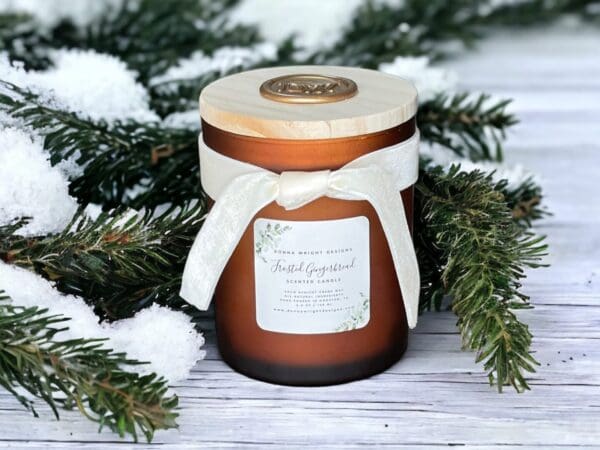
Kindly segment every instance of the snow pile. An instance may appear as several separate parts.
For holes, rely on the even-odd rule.
[[[48,154],[44,151],[42,139],[38,137],[32,137],[23,131],[13,128],[0,128],[0,197],[0,225],[4,225],[16,218],[27,216],[33,218],[27,225],[19,230],[19,234],[32,235],[59,232],[64,228],[77,210],[77,201],[68,194],[68,180],[62,171],[56,167],[52,167],[48,159]]]
[[[63,340],[81,338],[110,338],[106,346],[118,352],[125,352],[129,358],[149,362],[149,364],[135,367],[135,371],[141,373],[155,372],[163,376],[172,383],[186,378],[197,361],[204,358],[206,352],[200,349],[204,342],[202,335],[196,331],[189,317],[182,313],[155,305],[140,312],[135,317],[111,323],[99,323],[91,308],[79,297],[61,294],[46,280],[35,274],[23,269],[0,263],[0,287],[12,298],[13,304],[26,307],[36,306],[49,309],[49,314],[61,314],[72,319],[64,324],[68,329],[58,334],[56,339]]]
[[[62,0],[58,1],[46,0],[0,0],[0,10],[7,12],[25,13],[31,15],[39,25],[48,30],[64,20],[69,20],[77,26],[84,26],[90,24],[100,17],[112,11],[117,11],[123,4],[125,0]]]
[[[175,65],[170,68],[164,73],[151,79],[150,84],[153,86],[177,80],[196,78],[213,71],[224,73],[235,68],[249,67],[265,60],[275,60],[277,56],[277,47],[272,43],[262,43],[249,47],[222,47],[215,51],[212,56],[208,56],[201,51],[194,52],[187,58],[181,60]]]
[[[420,150],[421,155],[431,159],[431,164],[441,166],[446,171],[453,165],[460,165],[463,172],[471,172],[477,170],[487,173],[493,172],[492,179],[496,182],[503,180],[508,181],[507,189],[512,190],[518,189],[526,181],[531,180],[539,185],[541,181],[538,176],[526,169],[521,164],[513,165],[508,165],[491,161],[484,161],[474,162],[467,158],[461,158],[449,149],[441,147],[437,145],[421,145]]]
[[[137,73],[126,68],[125,63],[113,56],[97,53],[90,50],[86,51],[69,49],[52,51],[50,55],[55,66],[45,71],[26,71],[18,64],[11,65],[6,54],[0,55],[0,79],[8,81],[20,87],[29,89],[41,95],[45,101],[54,107],[76,113],[80,116],[96,120],[103,119],[109,121],[131,119],[142,121],[156,121],[160,118],[149,108],[149,96],[145,88],[136,79]]]
[[[430,61],[427,56],[413,57],[404,57],[398,56],[392,62],[380,64],[379,70],[383,72],[399,76],[413,82],[417,90],[420,102],[424,102],[432,99],[439,93],[455,91],[458,79],[456,73],[445,69],[430,67]]]

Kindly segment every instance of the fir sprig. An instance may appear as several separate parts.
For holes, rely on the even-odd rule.
[[[69,188],[71,194],[79,199],[81,204],[96,203],[108,208],[124,205],[139,208],[143,206],[150,207],[187,198],[199,198],[203,195],[200,188],[197,167],[197,132],[184,129],[170,128],[154,122],[144,123],[133,121],[107,123],[80,117],[75,114],[51,106],[51,101],[6,81],[0,80],[0,111],[4,111],[44,135],[44,148],[50,152],[50,162],[54,164],[71,158],[83,168],[83,173],[72,179]]]
[[[103,340],[93,339],[60,340],[60,334],[68,325],[68,317],[49,315],[46,309],[20,307],[12,305],[6,295],[0,290],[0,384],[37,417],[33,396],[47,403],[58,419],[59,408],[76,409],[87,418],[99,423],[101,429],[106,426],[121,436],[130,435],[136,440],[141,432],[150,442],[156,429],[177,428],[176,418],[177,396],[167,394],[167,381],[152,374],[142,376],[124,369],[141,363],[128,359],[124,353],[118,353],[106,348]],[[19,389],[24,389],[29,395],[20,394]]]
[[[117,13],[105,15],[73,37],[72,45],[81,48],[87,48],[117,56],[140,74],[140,80],[145,83],[153,76],[159,74],[182,58],[199,49],[208,54],[222,46],[237,45],[241,42],[250,45],[259,41],[258,31],[253,27],[240,25],[229,26],[226,15],[238,0],[178,0],[176,5],[162,0],[140,0],[133,6],[127,1]]]
[[[585,19],[598,18],[591,10],[595,0],[533,0],[514,2],[498,2],[491,0],[405,0],[397,4],[369,1],[357,9],[351,23],[334,45],[319,50],[309,58],[309,62],[336,64],[342,64],[376,68],[380,63],[393,60],[397,55],[427,55],[435,59],[444,57],[456,49],[456,43],[468,47],[472,46],[492,29],[503,26],[543,25],[568,13],[574,13]]]
[[[0,50],[8,51],[10,59],[24,62],[26,67],[40,69],[50,66],[50,59],[39,57],[52,49],[69,48],[90,49],[118,57],[139,73],[141,82],[146,82],[153,76],[162,72],[177,61],[200,49],[208,54],[219,47],[229,45],[252,45],[260,40],[256,28],[242,25],[229,26],[226,14],[238,0],[179,0],[175,3],[158,0],[139,0],[134,2],[125,2],[116,10],[109,8],[100,16],[84,27],[77,27],[68,20],[62,21],[48,31],[44,30],[31,18],[22,15],[20,27],[17,31],[8,25],[10,17],[6,16],[4,20],[0,19],[0,25],[7,23],[6,28],[0,28]]]
[[[491,101],[489,95],[483,94],[474,97],[466,93],[461,93],[450,96],[443,94],[419,106],[418,120],[423,140],[440,145],[453,151],[461,157],[467,157],[473,161],[488,160],[499,161],[503,160],[502,143],[505,137],[506,129],[517,123],[515,116],[507,112],[508,100]]]
[[[153,82],[148,85],[151,98],[150,102],[152,109],[162,117],[172,113],[194,110],[198,109],[198,98],[203,88],[213,81],[225,76],[242,71],[277,65],[290,65],[297,64],[293,56],[297,48],[292,38],[285,40],[277,46],[277,52],[274,59],[267,59],[248,65],[241,64],[226,71],[220,71],[214,70],[192,77],[168,80],[157,83]]]
[[[531,227],[533,221],[540,219],[551,214],[542,204],[543,195],[541,186],[531,176],[526,179],[516,186],[509,184],[507,180],[501,180],[496,184],[496,188],[502,192],[509,208],[516,223],[526,228]]]
[[[172,207],[158,215],[152,210],[136,213],[132,211],[117,211],[101,213],[94,221],[80,211],[62,233],[38,238],[27,238],[16,235],[15,230],[22,222],[0,228],[0,258],[6,262],[36,271],[56,283],[57,288],[66,293],[78,295],[95,308],[95,312],[102,318],[113,320],[132,316],[136,312],[154,303],[192,310],[178,295],[181,275],[187,254],[205,214],[205,206],[201,201],[181,207]]]
[[[531,335],[526,325],[520,322],[512,310],[529,307],[528,297],[520,292],[520,279],[525,277],[524,269],[538,267],[546,249],[542,238],[527,233],[516,224],[501,192],[489,175],[476,171],[468,173],[461,171],[459,166],[453,166],[447,173],[438,168],[423,172],[417,186],[418,231],[416,241],[422,275],[424,307],[440,307],[442,298],[448,294],[452,299],[452,309],[458,317],[458,323],[465,347],[477,351],[477,361],[483,362],[491,383],[495,383],[500,391],[504,385],[510,384],[518,391],[529,389],[523,372],[532,372],[537,363],[530,352]]]
[[[46,68],[51,64],[47,49],[47,47],[52,41],[52,33],[41,29],[40,25],[35,23],[29,15],[17,13],[0,13],[0,51],[5,52],[11,62],[19,61],[25,65],[27,69],[31,69],[40,70]]]

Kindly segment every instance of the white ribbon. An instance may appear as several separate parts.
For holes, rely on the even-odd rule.
[[[227,157],[207,147],[200,134],[199,143],[202,187],[215,202],[192,246],[185,265],[180,294],[187,302],[203,310],[207,309],[222,271],[249,224],[258,211],[273,201],[288,210],[295,209],[323,196],[346,200],[366,200],[372,205],[378,215],[388,242],[402,294],[409,327],[413,328],[417,323],[420,282],[417,261],[400,192],[416,182],[418,174],[418,152],[419,134],[417,131],[409,140],[362,156],[334,171],[325,170],[309,172],[293,171],[278,174],[259,167]]]

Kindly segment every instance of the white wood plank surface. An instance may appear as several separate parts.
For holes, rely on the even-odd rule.
[[[461,352],[454,317],[449,313],[430,313],[421,317],[418,328],[412,333],[407,355],[387,372],[367,380],[326,388],[298,388],[277,386],[251,380],[231,371],[218,357],[210,325],[207,321],[208,358],[198,364],[187,382],[173,387],[181,399],[180,430],[157,433],[154,445],[139,444],[136,448],[190,449],[195,448],[356,448],[445,448],[452,445],[475,449],[549,449],[600,448],[600,200],[600,59],[598,55],[600,31],[584,28],[556,28],[499,35],[482,44],[479,49],[447,64],[460,73],[463,87],[515,98],[513,108],[522,121],[508,139],[507,156],[510,163],[520,163],[542,175],[547,205],[554,215],[536,225],[537,231],[548,235],[551,268],[532,271],[523,286],[537,308],[520,314],[535,335],[534,349],[541,365],[531,380],[532,391],[520,395],[509,390],[501,395],[489,387],[480,367],[473,362],[473,354]],[[107,432],[98,435],[96,427],[75,413],[63,413],[60,423],[53,420],[47,409],[41,408],[42,418],[34,419],[6,393],[0,390],[0,448],[104,449],[133,446]]]

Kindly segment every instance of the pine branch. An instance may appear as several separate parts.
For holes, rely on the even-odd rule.
[[[83,205],[97,203],[109,208],[127,204],[133,208],[150,207],[168,202],[180,203],[185,199],[204,197],[198,180],[197,153],[197,131],[164,127],[158,123],[139,123],[134,121],[109,123],[81,118],[72,113],[49,106],[48,101],[22,88],[0,79],[0,109],[15,118],[20,119],[28,126],[44,135],[44,148],[50,152],[52,165],[71,158],[84,167],[83,174],[72,180],[69,187],[71,195],[77,197]],[[136,187],[141,187],[142,193],[131,192]]]
[[[180,59],[188,56],[194,51],[201,49],[209,54],[219,47],[229,45],[250,45],[259,41],[258,32],[252,27],[238,25],[234,27],[229,26],[225,16],[238,0],[179,0],[175,2],[166,2],[162,0],[141,0],[134,2],[126,2],[116,11],[110,8],[100,17],[84,28],[78,28],[68,21],[63,21],[46,33],[34,20],[22,23],[20,33],[9,28],[0,28],[1,43],[0,50],[8,51],[11,60],[23,61],[26,67],[40,69],[48,67],[50,61],[41,59],[38,54],[47,54],[50,49],[65,48],[89,49],[119,57],[132,69],[138,71],[141,81],[145,83],[153,76],[160,73]],[[5,18],[0,23],[8,23],[9,19]]]
[[[95,312],[102,318],[113,320],[131,316],[140,310],[154,303],[194,311],[178,295],[185,260],[205,214],[205,204],[200,203],[179,208],[173,207],[156,217],[150,209],[143,213],[121,212],[103,213],[94,221],[79,213],[61,234],[37,238],[25,238],[15,234],[16,224],[0,228],[0,258],[6,262],[35,271],[56,283],[57,288],[66,293],[78,295],[95,308]]]
[[[201,90],[212,82],[220,78],[223,75],[217,71],[210,71],[194,78],[190,78],[159,83],[151,86],[149,90],[151,100],[150,101],[151,108],[163,117],[173,113],[194,110],[198,109],[198,100]]]
[[[521,323],[511,310],[529,307],[528,297],[518,291],[525,267],[536,268],[546,249],[543,240],[526,232],[513,221],[512,215],[498,186],[493,183],[490,176],[477,171],[468,173],[455,166],[447,174],[439,169],[423,172],[417,185],[416,208],[418,212],[416,244],[422,275],[422,308],[440,307],[442,298],[447,294],[453,299],[452,308],[457,315],[464,346],[477,352],[477,361],[483,363],[491,384],[496,383],[500,392],[504,385],[511,384],[518,392],[528,388],[523,372],[533,372],[536,362],[530,352],[531,336],[526,325]]]
[[[51,63],[47,53],[47,47],[51,41],[52,36],[40,30],[40,27],[36,26],[28,15],[11,13],[4,13],[0,15],[0,51],[5,52],[8,56],[11,62],[19,61],[26,62],[26,67],[29,69],[41,70],[47,68]]]
[[[459,156],[474,161],[491,161],[500,162],[504,159],[502,146],[508,128],[519,122],[514,115],[506,111],[511,100],[499,100],[491,103],[489,95],[483,94],[473,97],[466,93],[460,93],[452,96],[440,95],[432,100],[420,105],[417,117],[423,141],[450,149]],[[542,195],[542,187],[531,177],[514,187],[505,179],[496,184],[496,189],[503,194],[516,222],[526,227],[530,227],[533,221],[543,217],[549,213],[541,207]],[[431,161],[422,157],[422,167],[430,166]]]
[[[467,93],[460,93],[452,96],[440,95],[432,100],[420,105],[417,117],[422,140],[431,144],[436,144],[451,150],[462,158],[467,158],[472,161],[484,161],[501,162],[503,158],[503,143],[508,128],[519,122],[514,115],[506,111],[511,100],[499,100],[491,103],[489,95],[483,93],[474,98]],[[549,213],[541,207],[542,195],[542,187],[531,177],[516,186],[511,185],[506,179],[496,184],[496,189],[502,193],[515,221],[525,227],[530,227],[533,221],[541,218]],[[426,157],[421,157],[421,167],[429,167],[433,162]]]
[[[259,41],[258,31],[252,27],[238,25],[234,27],[229,26],[225,15],[238,0],[180,0],[175,4],[158,0],[141,0],[135,9],[126,3],[114,17],[109,16],[83,31],[84,39],[77,35],[73,42],[74,46],[93,49],[99,52],[114,55],[125,61],[131,68],[139,72],[141,81],[145,83],[153,76],[161,73],[180,59],[188,56],[193,52],[200,49],[209,54],[220,46],[237,45],[241,42],[250,45]]]
[[[516,223],[526,228],[531,227],[533,221],[538,220],[551,214],[546,209],[542,207],[542,200],[543,198],[541,186],[530,177],[522,182],[521,184],[515,187],[510,186],[506,179],[497,183],[496,188],[501,191]]]
[[[502,148],[502,142],[505,137],[506,129],[517,123],[516,117],[505,111],[511,100],[502,100],[491,103],[489,95],[481,94],[474,98],[465,92],[451,96],[441,95],[419,106],[418,120],[423,140],[432,143],[438,144],[453,151],[461,157],[467,157],[473,161],[488,160],[501,161],[503,157]]]
[[[22,389],[47,403],[58,419],[58,408],[72,409],[76,408],[86,417],[100,424],[100,431],[105,425],[121,436],[130,435],[136,440],[140,432],[151,442],[155,429],[177,428],[175,420],[178,414],[174,412],[178,403],[177,396],[167,396],[167,381],[153,374],[142,376],[125,370],[121,367],[140,364],[139,362],[127,359],[125,354],[106,349],[102,340],[77,339],[60,340],[57,335],[68,323],[68,317],[48,315],[46,309],[20,307],[11,305],[7,296],[0,290],[0,384],[37,417],[34,403],[30,397],[19,393],[17,389]]]
[[[279,44],[277,48],[277,53],[274,59],[267,59],[251,64],[241,64],[228,70],[220,71],[214,70],[194,77],[177,79],[156,83],[150,83],[149,88],[151,99],[151,106],[162,118],[172,113],[193,110],[197,110],[199,95],[203,88],[213,81],[228,75],[245,70],[250,70],[265,67],[289,65],[297,64],[293,57],[297,49],[291,37]]]
[[[597,0],[531,0],[523,2],[517,2],[513,4],[506,3],[498,5],[490,11],[483,10],[482,26],[500,26],[523,27],[535,25],[545,25],[567,14],[574,15],[586,21],[592,21],[597,20],[600,16],[597,6]]]
[[[504,3],[491,0],[407,0],[395,5],[370,1],[356,10],[353,21],[333,46],[317,52],[309,58],[308,62],[347,65],[377,68],[380,63],[393,60],[397,55],[428,55],[434,58],[444,57],[456,47],[448,44],[458,43],[467,47],[472,46],[494,28],[505,26],[510,27],[539,24],[543,25],[568,13],[576,14],[585,19],[597,19],[591,8],[595,0],[532,0]]]
[[[422,139],[426,142],[439,145],[452,151],[462,158],[467,158],[473,161],[491,161],[500,162],[504,159],[502,146],[507,130],[518,122],[514,115],[506,111],[511,100],[499,100],[491,103],[489,95],[483,94],[473,97],[467,93],[460,93],[452,96],[441,95],[419,106],[417,117]],[[534,179],[530,177],[517,186],[513,186],[504,179],[496,185],[496,189],[503,194],[516,222],[526,227],[530,227],[532,222],[541,218],[549,213],[541,207],[542,189]],[[429,166],[431,161],[422,157],[422,167]]]

